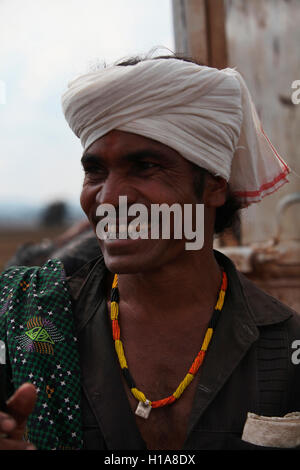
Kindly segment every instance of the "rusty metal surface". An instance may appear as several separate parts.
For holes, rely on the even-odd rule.
[[[259,244],[255,244],[245,247],[241,246],[231,247],[217,247],[221,251],[233,261],[238,269],[261,288],[268,293],[300,313],[300,241],[290,241],[278,244],[274,244],[274,239],[265,243]]]
[[[264,242],[260,243],[252,244],[248,246],[240,246],[218,247],[219,250],[232,259],[238,269],[265,291],[298,312],[300,312],[300,238],[287,240],[281,240],[283,228],[283,216],[285,211],[292,205],[300,203],[300,192],[295,192],[284,196],[280,199],[276,207],[276,211],[277,229],[274,237]]]
[[[300,277],[300,242],[295,240],[282,243],[278,245],[274,245],[272,241],[264,243],[247,246],[221,247],[217,248],[233,260],[239,270],[244,273],[250,273],[266,279],[282,277]]]

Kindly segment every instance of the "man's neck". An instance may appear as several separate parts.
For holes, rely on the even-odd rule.
[[[183,257],[171,263],[163,265],[161,269],[134,274],[120,274],[118,283],[121,301],[128,306],[133,313],[142,310],[144,316],[161,317],[162,311],[166,320],[171,314],[173,319],[177,317],[188,316],[186,311],[200,305],[203,310],[212,310],[208,308],[216,302],[221,282],[221,270],[215,258],[212,248],[188,253]]]

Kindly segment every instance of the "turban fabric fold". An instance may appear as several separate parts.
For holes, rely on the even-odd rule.
[[[220,176],[228,181],[232,193],[239,198],[243,206],[259,201],[265,196],[272,193],[288,181],[287,176],[290,170],[284,160],[280,157],[263,130],[248,89],[242,77],[236,70],[228,68],[220,70],[173,58],[167,59],[149,59],[129,66],[115,65],[85,74],[72,81],[62,98],[63,110],[68,124],[80,140],[85,151],[94,142],[112,130],[126,131],[156,140],[174,149],[186,159],[207,170],[215,176]]]

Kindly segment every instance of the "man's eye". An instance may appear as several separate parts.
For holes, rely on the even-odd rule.
[[[96,167],[94,166],[84,166],[83,169],[83,171],[87,173],[90,172],[96,171]]]
[[[88,182],[97,182],[102,181],[106,178],[107,174],[107,173],[103,168],[88,166],[83,168],[85,181]]]
[[[83,168],[84,173],[87,174],[99,174],[104,173],[104,169],[94,166],[87,166]]]
[[[138,166],[139,169],[145,170],[150,169],[157,168],[160,166],[157,163],[144,161],[145,162],[141,161],[143,162],[138,162],[137,166]]]

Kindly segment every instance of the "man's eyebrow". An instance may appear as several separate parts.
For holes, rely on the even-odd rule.
[[[124,158],[132,162],[136,162],[142,158],[153,158],[156,160],[161,162],[170,160],[170,157],[166,156],[165,153],[154,149],[142,149],[144,150],[140,150],[133,152],[131,152],[125,155]]]
[[[165,153],[154,149],[144,149],[140,150],[134,151],[123,155],[119,157],[130,162],[138,162],[142,158],[148,158],[150,157],[156,159],[157,161],[164,162],[164,161],[169,162],[171,159],[171,157],[166,155]],[[81,161],[82,165],[88,164],[92,164],[99,165],[105,162],[105,158],[98,154],[94,154],[88,152],[82,155]]]
[[[81,163],[84,167],[84,165],[89,163],[90,164],[99,164],[101,159],[98,158],[100,157],[95,154],[87,153],[83,154],[83,155],[81,159]]]

